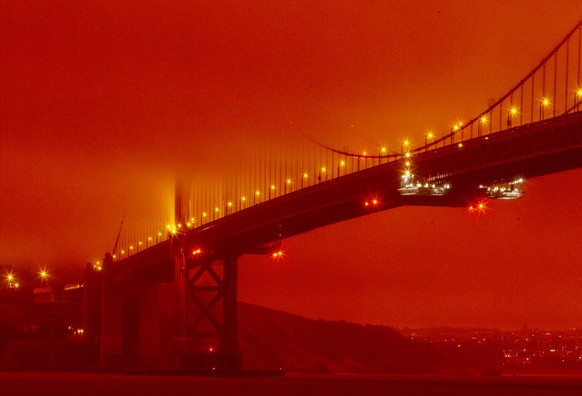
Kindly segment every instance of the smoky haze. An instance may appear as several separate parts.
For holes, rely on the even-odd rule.
[[[534,2],[426,1],[410,2],[256,2],[235,5],[219,2],[164,4],[155,1],[52,3],[25,1],[2,1],[1,24],[0,264],[10,266],[49,266],[64,279],[112,249],[122,219],[126,242],[172,222],[174,180],[177,174],[212,192],[218,180],[231,180],[261,157],[289,158],[301,150],[313,151],[312,139],[337,148],[374,151],[382,144],[398,152],[403,138],[421,146],[426,130],[447,134],[451,123],[472,118],[486,108],[489,98],[498,98],[531,70],[581,18],[579,0]],[[582,322],[582,301],[579,297],[582,249],[581,170],[527,181],[525,198],[511,202],[495,202],[480,218],[468,217],[463,209],[429,208],[400,208],[318,230],[285,241],[285,259],[276,265],[266,257],[243,257],[240,272],[240,296],[243,300],[308,316],[401,326],[458,325],[513,328],[525,325],[553,328],[577,326]]]

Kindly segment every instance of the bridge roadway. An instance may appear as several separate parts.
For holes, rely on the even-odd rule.
[[[265,246],[308,231],[357,217],[406,205],[443,206],[455,207],[466,206],[478,193],[477,189],[480,184],[491,184],[500,180],[511,180],[517,177],[530,178],[582,167],[582,111],[554,118],[471,139],[426,151],[421,147],[410,152],[413,173],[433,183],[447,183],[452,186],[444,196],[403,196],[398,192],[406,158],[382,164],[301,189],[242,210],[188,231],[179,237],[183,249],[201,249],[202,254],[221,259],[221,254],[259,253]],[[174,265],[171,252],[172,238],[114,263],[111,269],[112,280],[128,281],[132,278],[136,280],[173,281]],[[371,202],[377,200],[376,206]]]

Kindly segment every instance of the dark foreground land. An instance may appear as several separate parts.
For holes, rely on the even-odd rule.
[[[291,395],[386,395],[405,396],[420,395],[473,396],[488,395],[533,396],[582,395],[582,376],[504,376],[500,377],[401,375],[380,376],[364,375],[323,375],[313,376],[289,374],[284,377],[252,377],[248,376],[228,377],[219,377],[191,376],[104,374],[49,372],[0,372],[0,395],[61,395],[105,396],[122,395],[230,395],[274,395],[278,396]]]

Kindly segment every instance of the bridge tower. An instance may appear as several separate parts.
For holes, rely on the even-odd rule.
[[[202,252],[199,247],[191,246],[189,240],[180,234],[176,234],[171,241],[171,251],[174,262],[176,308],[175,313],[176,321],[175,326],[176,368],[183,370],[216,370],[228,372],[238,371],[241,367],[241,356],[237,336],[237,278],[239,253],[230,251],[212,252]],[[175,202],[175,224],[184,223],[188,216],[183,184],[177,180]]]

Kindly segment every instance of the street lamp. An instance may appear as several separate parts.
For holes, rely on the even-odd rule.
[[[427,148],[429,140],[432,140],[434,137],[434,135],[432,131],[430,131],[425,134],[425,151]]]
[[[401,153],[404,153],[405,151],[405,147],[407,151],[408,149],[409,144],[410,144],[408,140],[404,140],[401,145]]]
[[[540,102],[540,120],[543,120],[545,115],[545,108],[549,106],[550,104],[550,99],[547,97],[543,97]]]

